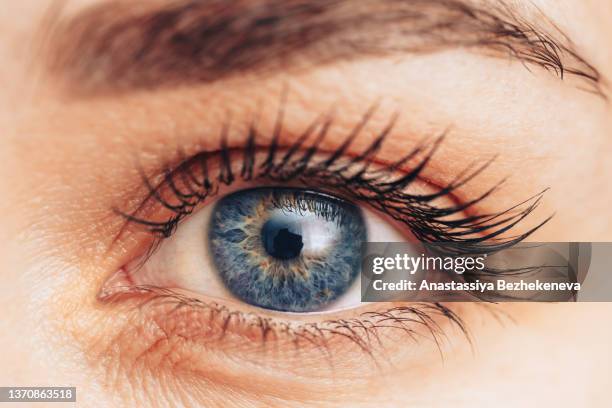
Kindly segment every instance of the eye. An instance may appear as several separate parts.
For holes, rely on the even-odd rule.
[[[524,239],[545,221],[526,231],[502,238],[537,207],[542,193],[508,209],[493,213],[479,214],[475,207],[495,191],[497,185],[466,201],[456,200],[455,191],[487,168],[489,163],[469,167],[441,187],[420,176],[444,140],[443,136],[423,142],[410,151],[400,153],[396,161],[379,163],[375,156],[396,122],[394,117],[357,148],[350,147],[373,115],[370,109],[344,139],[334,137],[335,150],[322,149],[333,119],[318,118],[299,135],[292,135],[291,143],[282,145],[282,114],[273,129],[272,137],[258,145],[256,137],[260,132],[252,126],[230,143],[228,126],[222,126],[218,150],[202,150],[186,155],[179,151],[178,163],[147,176],[143,170],[144,198],[132,211],[116,210],[127,220],[125,234],[118,241],[132,240],[133,253],[121,268],[105,282],[97,298],[104,301],[126,297],[147,303],[142,325],[153,328],[152,344],[171,336],[207,347],[212,344],[232,354],[239,348],[244,358],[259,359],[263,344],[273,341],[280,351],[287,343],[313,357],[326,358],[322,350],[336,351],[354,347],[374,358],[372,350],[382,350],[399,339],[394,333],[432,337],[437,345],[443,321],[466,332],[460,317],[441,303],[389,304],[360,304],[359,276],[362,244],[367,242],[451,243],[452,255],[486,253]],[[144,227],[148,239],[141,238]]]
[[[359,305],[358,276],[361,264],[361,247],[369,239],[381,241],[401,241],[406,240],[392,223],[348,200],[318,190],[295,187],[269,186],[241,189],[224,195],[200,210],[181,225],[173,236],[161,242],[155,252],[143,262],[138,261],[128,266],[126,271],[132,284],[157,286],[183,289],[223,300],[232,299],[263,308],[286,312],[322,312]]]

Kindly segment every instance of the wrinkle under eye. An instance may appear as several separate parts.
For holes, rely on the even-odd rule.
[[[224,283],[231,292],[244,301],[257,306],[276,310],[296,312],[309,312],[321,309],[344,294],[355,280],[359,272],[361,247],[366,240],[366,227],[360,209],[349,202],[318,192],[296,188],[269,188],[265,187],[240,191],[223,198],[214,208],[209,233],[209,241],[215,266]]]

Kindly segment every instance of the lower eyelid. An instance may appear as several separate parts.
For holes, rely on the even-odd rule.
[[[319,322],[301,316],[295,321],[257,314],[246,310],[232,309],[228,306],[191,299],[166,290],[151,289],[151,293],[146,294],[144,289],[125,300],[137,306],[129,312],[136,314],[123,336],[128,342],[118,341],[122,359],[133,359],[152,367],[177,369],[188,368],[191,374],[209,376],[217,370],[226,370],[228,361],[238,361],[242,370],[272,367],[299,377],[323,378],[338,375],[336,367],[342,367],[343,376],[362,378],[370,370],[377,370],[393,364],[394,360],[388,361],[388,353],[394,351],[398,353],[413,352],[417,349],[429,349],[418,355],[437,357],[440,350],[436,350],[444,340],[446,330],[454,325],[453,320],[444,315],[443,310],[432,304],[380,304],[355,311],[352,315],[335,319],[336,314],[318,316]]]

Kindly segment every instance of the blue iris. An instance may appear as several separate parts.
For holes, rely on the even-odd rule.
[[[319,310],[345,293],[354,281],[360,269],[360,256],[362,243],[366,241],[366,228],[360,209],[351,203],[322,193],[296,188],[266,188],[243,190],[225,197],[216,204],[211,220],[209,239],[213,260],[220,276],[229,290],[247,303],[270,309],[295,312],[306,312]]]

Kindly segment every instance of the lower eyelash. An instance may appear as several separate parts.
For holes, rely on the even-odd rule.
[[[166,337],[175,336],[195,343],[202,342],[208,344],[212,342],[226,340],[230,334],[250,343],[260,352],[268,350],[277,350],[279,343],[291,343],[296,352],[303,352],[309,348],[320,353],[333,365],[331,357],[336,348],[332,347],[338,342],[350,345],[367,355],[376,366],[380,363],[377,358],[384,349],[384,338],[391,331],[398,332],[415,343],[424,339],[433,341],[442,357],[442,345],[446,338],[445,323],[457,327],[471,345],[471,337],[462,319],[449,307],[441,303],[416,303],[397,305],[380,310],[363,312],[353,318],[323,320],[316,322],[293,322],[230,309],[215,302],[207,302],[187,296],[167,288],[145,285],[124,287],[101,300],[106,304],[138,296],[138,306],[140,310],[154,311],[156,326],[161,328]],[[163,308],[162,314],[157,312]]]

